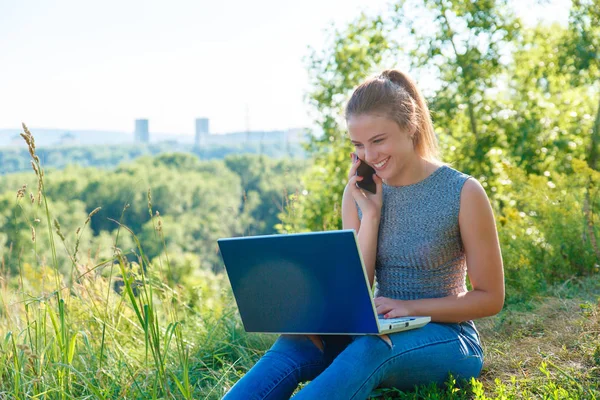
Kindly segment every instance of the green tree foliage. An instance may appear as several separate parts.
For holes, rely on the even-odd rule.
[[[288,194],[298,191],[299,176],[305,171],[305,162],[301,160],[275,160],[266,156],[248,155],[231,155],[224,160],[202,161],[191,153],[164,153],[156,157],[144,156],[110,171],[100,169],[70,166],[60,171],[48,171],[46,177],[46,192],[68,249],[72,255],[77,244],[80,261],[93,265],[113,258],[115,245],[132,261],[136,261],[140,255],[129,232],[121,228],[117,242],[118,221],[133,231],[143,244],[145,256],[152,260],[162,255],[166,249],[177,260],[194,255],[203,269],[221,270],[222,264],[216,243],[217,238],[242,235],[274,233],[278,214],[283,210]],[[19,262],[45,263],[31,252],[23,253],[23,249],[32,248],[32,227],[37,231],[48,228],[37,201],[31,202],[30,195],[37,199],[37,180],[33,173],[0,175],[0,186],[6,190],[0,197],[0,254],[14,273],[19,271]],[[65,252],[59,252],[61,269],[69,272],[72,262]],[[37,254],[49,254],[48,245],[42,241],[36,241]],[[17,192],[25,183],[27,187],[22,198],[17,199]],[[182,272],[171,271],[171,279],[179,279]],[[187,268],[189,261],[175,263]],[[94,211],[95,215],[85,224],[89,214]]]
[[[300,178],[306,169],[306,162],[302,160],[286,159],[272,159],[267,157],[248,154],[226,156],[224,161],[227,168],[237,174],[241,179],[243,198],[240,211],[244,217],[245,235],[266,234],[276,233],[275,226],[280,222],[279,215],[286,208],[289,195],[298,191]]]
[[[557,24],[550,26],[541,26],[525,31],[521,40],[515,43],[514,60],[508,71],[508,90],[500,95],[498,102],[500,110],[497,116],[499,131],[504,131],[506,157],[529,173],[541,174],[548,170],[567,171],[573,158],[585,158],[585,146],[590,136],[586,134],[591,128],[593,122],[590,115],[593,111],[593,102],[589,95],[589,87],[585,85],[572,85],[572,74],[567,74],[561,64],[565,62],[563,53],[568,31]]]
[[[30,262],[38,266],[47,265],[51,262],[48,258],[51,253],[50,244],[45,240],[39,240],[39,234],[48,232],[48,223],[42,208],[38,206],[37,201],[31,203],[29,195],[37,196],[37,190],[32,191],[27,189],[23,198],[17,199],[17,191],[6,192],[0,195],[0,226],[2,227],[0,235],[0,259],[4,260],[11,273],[18,273],[20,266],[25,262]],[[79,227],[83,227],[87,214],[85,210],[85,205],[82,201],[74,199],[57,199],[51,203],[55,212],[54,219],[58,222],[61,232],[65,237],[65,242],[57,238],[58,248],[62,250],[65,246],[71,254],[74,250],[77,236],[75,232]],[[59,251],[57,255],[59,262],[66,269],[71,266],[72,262],[65,251]],[[88,227],[79,232],[89,238],[91,233]],[[89,246],[82,245],[80,254],[84,254],[89,250]],[[54,223],[51,230],[56,231]]]
[[[600,210],[600,173],[589,168],[583,160],[573,160],[573,173],[548,172],[544,175],[528,174],[523,170],[515,166],[505,165],[501,174],[506,178],[500,180],[506,187],[494,199],[503,202],[501,213],[497,213],[497,222],[503,251],[507,285],[507,296],[512,301],[523,300],[533,292],[539,292],[547,289],[547,285],[553,282],[561,282],[579,276],[585,276],[600,273],[600,251],[597,239],[600,235],[600,225],[591,223],[596,216],[592,216],[593,210]]]
[[[600,0],[573,0],[569,17],[569,33],[563,47],[561,65],[571,76],[573,85],[589,87],[588,95],[593,99],[595,98],[596,110],[593,127],[589,130],[590,134],[588,158],[588,162],[591,167],[598,170],[598,166],[600,139]]]
[[[489,118],[497,109],[490,92],[497,87],[502,73],[507,68],[504,59],[509,45],[518,37],[520,25],[505,0],[469,1],[425,0],[405,0],[395,3],[392,19],[400,32],[410,32],[406,50],[413,69],[427,71],[440,80],[441,85],[431,96],[430,101],[435,128],[442,145],[442,152],[447,156],[446,160],[465,172],[478,176],[491,176],[493,165],[487,155],[489,151],[502,144],[502,137]]]
[[[258,154],[276,158],[281,157],[304,157],[304,151],[299,143],[282,143],[273,141],[264,143],[251,142],[227,145],[209,145],[205,147],[193,147],[186,143],[168,142],[147,144],[99,146],[56,146],[36,149],[43,164],[49,168],[63,169],[70,164],[108,169],[113,168],[124,162],[129,162],[142,156],[148,156],[169,153],[183,153],[194,154],[204,160],[223,159],[226,155],[243,153]],[[30,157],[26,148],[0,148],[0,175],[5,174],[26,171],[30,169]]]

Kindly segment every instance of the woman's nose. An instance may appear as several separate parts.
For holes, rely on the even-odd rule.
[[[376,162],[377,160],[377,156],[378,156],[377,152],[372,149],[367,149],[365,146],[364,155],[364,159],[367,163]]]

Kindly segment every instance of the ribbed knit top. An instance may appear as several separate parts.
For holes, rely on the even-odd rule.
[[[466,291],[465,281],[466,275],[466,260],[458,222],[461,191],[464,184],[470,177],[450,167],[443,165],[422,181],[411,185],[397,187],[383,184],[383,201],[379,231],[375,273],[377,283],[376,296],[407,300],[426,298],[438,298]],[[360,219],[362,214],[359,208]]]

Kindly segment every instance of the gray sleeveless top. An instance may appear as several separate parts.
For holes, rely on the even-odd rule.
[[[443,165],[422,181],[411,185],[396,187],[383,184],[383,201],[379,231],[375,273],[377,282],[376,296],[407,300],[426,298],[437,298],[465,292],[466,260],[458,223],[461,191],[464,184],[470,177],[452,168]],[[362,218],[361,209],[358,218]]]

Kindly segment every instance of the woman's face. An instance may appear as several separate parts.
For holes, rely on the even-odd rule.
[[[394,180],[407,164],[413,160],[417,155],[409,132],[402,130],[395,121],[383,116],[372,114],[365,114],[352,116],[347,120],[347,124],[350,138],[355,147],[355,151],[361,160],[366,162],[377,171],[377,175],[389,184],[393,184]]]

